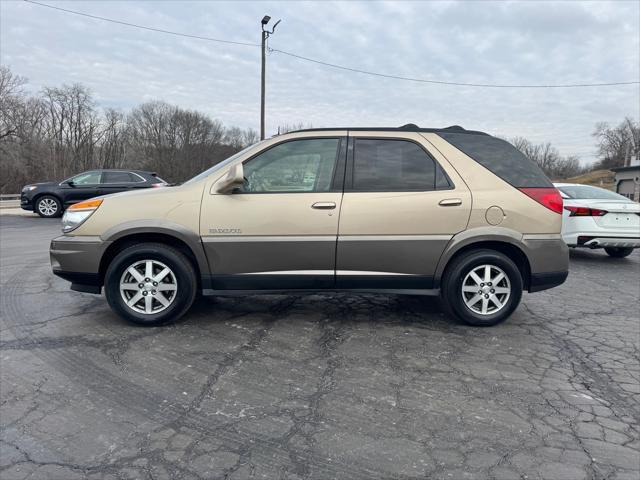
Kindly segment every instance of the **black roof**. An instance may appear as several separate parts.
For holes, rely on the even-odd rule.
[[[105,172],[131,172],[135,173],[142,174],[156,175],[156,172],[136,169],[118,168],[94,168],[96,169],[87,170],[80,173],[92,172],[96,171]]]
[[[414,124],[407,124],[399,127],[344,127],[322,128],[315,128],[296,130],[289,133],[323,131],[343,130],[354,131],[387,131],[416,132],[439,133],[459,133],[481,135],[488,135],[487,133],[479,131],[467,130],[460,126],[456,125],[443,128],[422,128]]]
[[[629,171],[640,170],[640,164],[636,164],[636,165],[625,166],[621,167],[617,167],[611,168],[612,171],[617,172]]]

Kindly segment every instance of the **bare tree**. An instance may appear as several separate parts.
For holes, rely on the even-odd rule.
[[[125,167],[127,158],[127,132],[124,114],[116,109],[105,109],[101,137],[101,142],[98,151],[98,158],[97,165],[101,168],[121,168]]]
[[[99,121],[90,92],[87,88],[79,84],[65,85],[59,88],[44,88],[43,95],[48,113],[47,119],[48,125],[48,138],[50,142],[54,176],[64,176],[74,172],[85,170],[91,168],[94,158],[95,147],[99,140]]]
[[[583,171],[577,156],[572,156],[564,158],[560,154],[558,150],[549,143],[535,144],[522,137],[514,137],[510,142],[528,158],[539,166],[544,171],[546,175],[553,179],[562,179],[577,175]]]
[[[581,166],[579,158],[576,156],[568,156],[560,159],[556,166],[556,169],[554,173],[554,179],[565,179],[573,177],[579,175],[585,171],[585,168]]]
[[[243,131],[243,145],[242,143],[243,148],[247,147],[256,143],[259,141],[259,134],[257,130],[248,128],[250,129],[248,129]]]
[[[222,123],[198,111],[183,109],[165,102],[157,101],[146,102],[134,108],[128,113],[112,109],[101,110],[96,105],[89,89],[79,84],[43,88],[37,95],[27,95],[24,90],[26,79],[12,73],[8,67],[1,66],[0,72],[0,192],[14,193],[27,183],[64,178],[88,169],[99,168],[141,168],[156,171],[166,180],[180,182],[223,160],[241,149],[258,141],[258,131],[233,127],[226,129]],[[302,124],[282,129],[303,128]]]
[[[139,159],[146,168],[151,168],[168,177],[182,180],[220,161],[243,147],[244,138],[252,135],[238,128],[225,129],[219,121],[211,119],[199,112],[181,109],[163,102],[151,102],[140,105],[132,111],[127,120],[132,153]]]
[[[310,123],[305,125],[302,121],[297,123],[291,123],[293,124],[286,123],[278,126],[277,133],[279,135],[293,131],[313,128]]]
[[[625,165],[632,155],[640,156],[640,125],[629,117],[626,117],[622,123],[616,127],[610,127],[608,123],[602,122],[597,124],[595,129],[593,135],[597,140],[600,160],[597,164],[598,168],[611,168]]]
[[[24,94],[23,87],[27,82],[26,78],[13,74],[8,67],[0,66],[0,140],[16,134],[17,130],[17,124],[19,121],[19,114],[20,106],[24,100]]]

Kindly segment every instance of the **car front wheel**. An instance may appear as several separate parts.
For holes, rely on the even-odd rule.
[[[59,217],[62,213],[62,206],[60,201],[56,197],[48,195],[45,195],[37,199],[36,206],[36,213],[42,217],[47,218]]]
[[[509,257],[497,251],[483,249],[469,252],[453,260],[452,264],[447,269],[443,279],[441,293],[446,309],[458,319],[470,325],[477,326],[490,326],[495,325],[507,319],[518,306],[522,296],[523,284],[519,269]]]
[[[629,255],[633,252],[633,248],[629,247],[625,248],[619,247],[605,247],[605,252],[610,256],[616,258],[623,258],[628,256]]]
[[[194,301],[197,288],[196,272],[190,260],[178,250],[164,244],[142,243],[125,249],[113,259],[105,274],[105,295],[110,306],[118,315],[134,323],[145,325],[158,325],[176,320],[186,313]]]

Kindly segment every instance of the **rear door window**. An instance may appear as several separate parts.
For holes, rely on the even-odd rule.
[[[438,132],[439,136],[502,179],[517,188],[553,188],[552,184],[537,164],[529,159],[512,145],[506,141],[487,135],[460,133],[452,133]]]
[[[133,183],[143,181],[138,177],[129,172],[103,172],[102,181],[103,184],[110,184]]]
[[[396,139],[375,139],[355,138],[352,168],[352,191],[427,191],[450,187],[449,181],[441,167],[430,157],[424,149],[414,142]]]

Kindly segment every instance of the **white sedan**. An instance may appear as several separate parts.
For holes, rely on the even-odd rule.
[[[593,186],[576,184],[556,183],[556,187],[560,191],[564,203],[562,233],[564,241],[571,247],[592,248],[604,248],[607,254],[613,257],[625,257],[632,253],[633,249],[640,247],[640,204],[613,192]]]

